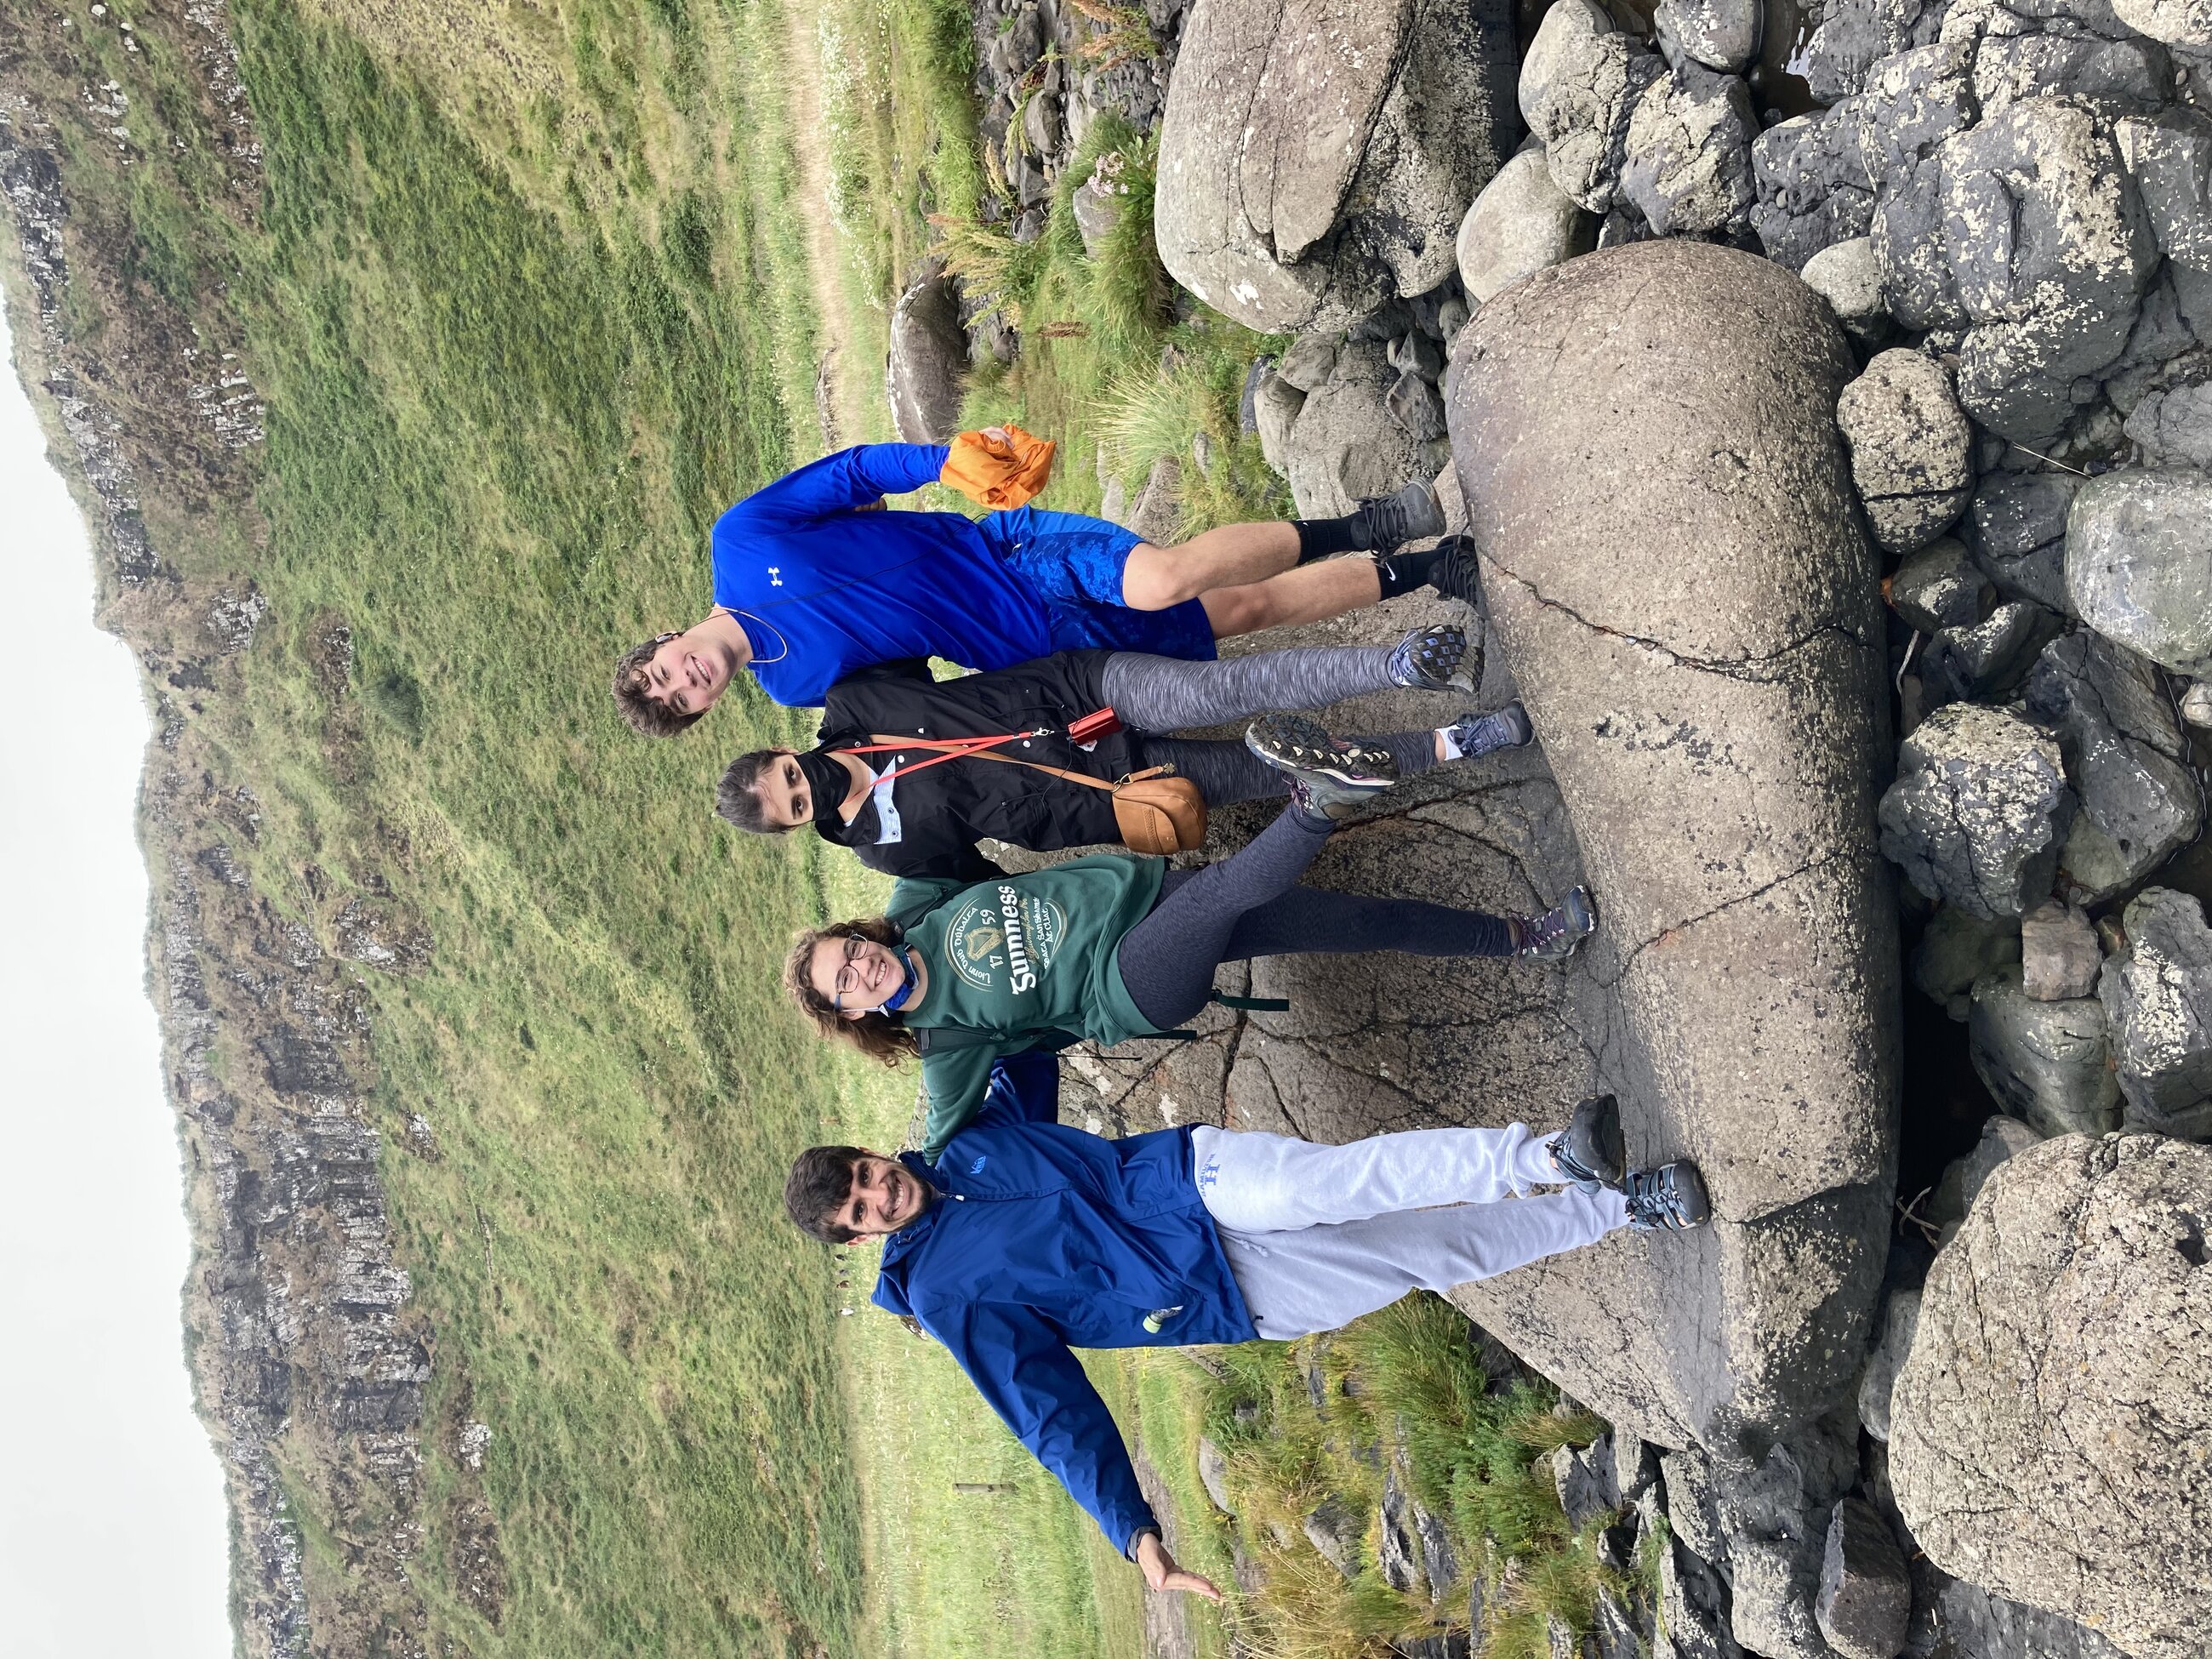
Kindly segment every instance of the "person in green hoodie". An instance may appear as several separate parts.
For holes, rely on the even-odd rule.
[[[1289,777],[1291,801],[1279,818],[1238,854],[1198,872],[1170,870],[1163,858],[1105,854],[971,884],[953,878],[900,880],[886,915],[801,932],[786,963],[785,984],[793,1000],[823,1034],[847,1041],[888,1065],[918,1055],[928,1103],[922,1154],[932,1159],[980,1108],[998,1058],[1087,1040],[1106,1048],[1133,1037],[1169,1035],[1216,996],[1212,980],[1221,963],[1273,955],[1391,950],[1417,955],[1565,957],[1595,926],[1589,894],[1577,887],[1541,917],[1499,917],[1423,902],[1345,894],[1297,884],[1336,823],[1396,781],[1389,752],[1340,741],[1304,716],[1271,715],[1249,728],[1247,746]]]

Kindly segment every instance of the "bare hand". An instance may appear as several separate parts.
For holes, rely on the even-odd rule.
[[[1180,1569],[1158,1534],[1148,1533],[1139,1540],[1134,1558],[1145,1575],[1149,1588],[1155,1592],[1174,1591],[1195,1594],[1218,1603],[1222,1594],[1215,1584],[1202,1576]]]

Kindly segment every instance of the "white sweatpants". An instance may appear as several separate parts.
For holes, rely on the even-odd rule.
[[[1593,1243],[1628,1221],[1625,1200],[1610,1190],[1591,1196],[1571,1188],[1529,1197],[1532,1186],[1557,1184],[1545,1141],[1518,1123],[1503,1129],[1444,1128],[1380,1135],[1336,1146],[1272,1134],[1194,1127],[1195,1178],[1261,1337],[1278,1340],[1337,1328],[1419,1287],[1441,1291]]]

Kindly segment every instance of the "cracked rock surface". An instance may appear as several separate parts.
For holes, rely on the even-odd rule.
[[[2014,1600],[2084,1620],[2135,1659],[2196,1659],[2212,1646],[2212,1486],[2204,1477],[2212,1459],[2212,1148],[2146,1135],[2095,1139],[2072,1135],[2020,1152],[1994,1171],[1954,1241],[1938,1255],[1926,1282],[1917,1335],[1893,1396],[1889,1465],[1897,1501],[1913,1536],[1937,1566]]]
[[[2202,1138],[2212,1134],[2212,932],[2195,896],[2153,886],[2134,899],[2124,915],[2129,951],[2108,963],[2100,978],[2098,994],[2112,1022],[2118,1089],[2126,1096],[2129,1127]]]
[[[2049,895],[2061,848],[2075,807],[2056,741],[2011,711],[1959,702],[1936,711],[1905,740],[1899,753],[1897,780],[1881,799],[1881,848],[1923,893],[1986,920],[2018,916]]]
[[[1455,235],[1469,204],[1512,149],[1510,10],[1499,0],[1457,6],[1443,0],[1386,0],[1377,6],[1342,0],[1212,0],[1188,14],[1163,119],[1154,232],[1161,259],[1177,282],[1223,313],[1261,332],[1341,325],[1393,296],[1427,294],[1453,271]]]
[[[1844,389],[1838,404],[1837,418],[1850,451],[1852,471],[1876,540],[1886,552],[1906,555],[1930,543],[1954,522],[1972,499],[1975,483],[1972,425],[1959,404],[1948,371],[1935,359],[1919,351],[1900,349],[1881,352],[1869,362],[1864,373]]]
[[[1621,1095],[1632,1159],[1686,1155],[1700,1160],[1715,1201],[1716,1225],[1692,1237],[1623,1240],[1461,1291],[1462,1304],[1552,1375],[1572,1354],[1577,1397],[1665,1444],[1802,1420],[1847,1397],[1880,1279],[1894,1165],[1897,958],[1889,883],[1875,847],[1874,784],[1887,748],[1875,560],[1857,529],[1842,443],[1829,410],[1852,368],[1842,337],[1818,297],[1769,261],[1710,245],[1664,240],[1604,251],[1535,275],[1484,307],[1458,344],[1450,399],[1454,453],[1499,649],[1526,699],[1578,838],[1602,922],[1584,957],[1605,997],[1592,1048],[1601,1076]],[[1652,835],[1652,802],[1668,802],[1668,834]],[[1636,1322],[1599,1310],[1651,1308]]]

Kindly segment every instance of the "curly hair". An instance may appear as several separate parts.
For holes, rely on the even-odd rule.
[[[650,695],[645,669],[659,647],[677,635],[663,633],[633,647],[617,659],[611,689],[619,712],[633,730],[644,736],[659,738],[676,735],[702,717],[703,711],[680,714]]]
[[[815,1024],[819,1034],[851,1043],[866,1055],[890,1066],[919,1053],[914,1036],[897,1018],[872,1012],[854,1020],[843,1017],[811,983],[810,972],[814,949],[824,940],[860,939],[896,949],[903,940],[902,932],[886,917],[869,917],[804,930],[796,935],[784,967],[783,986],[801,1012]]]
[[[787,1176],[783,1196],[787,1218],[801,1231],[826,1244],[841,1245],[853,1242],[859,1235],[830,1218],[845,1204],[851,1192],[854,1175],[861,1159],[870,1156],[864,1149],[848,1146],[816,1146],[805,1150],[795,1161]]]
[[[739,830],[753,834],[776,835],[786,833],[793,826],[773,823],[766,818],[757,783],[775,762],[794,751],[778,749],[757,749],[739,756],[727,766],[716,787],[716,813]]]

